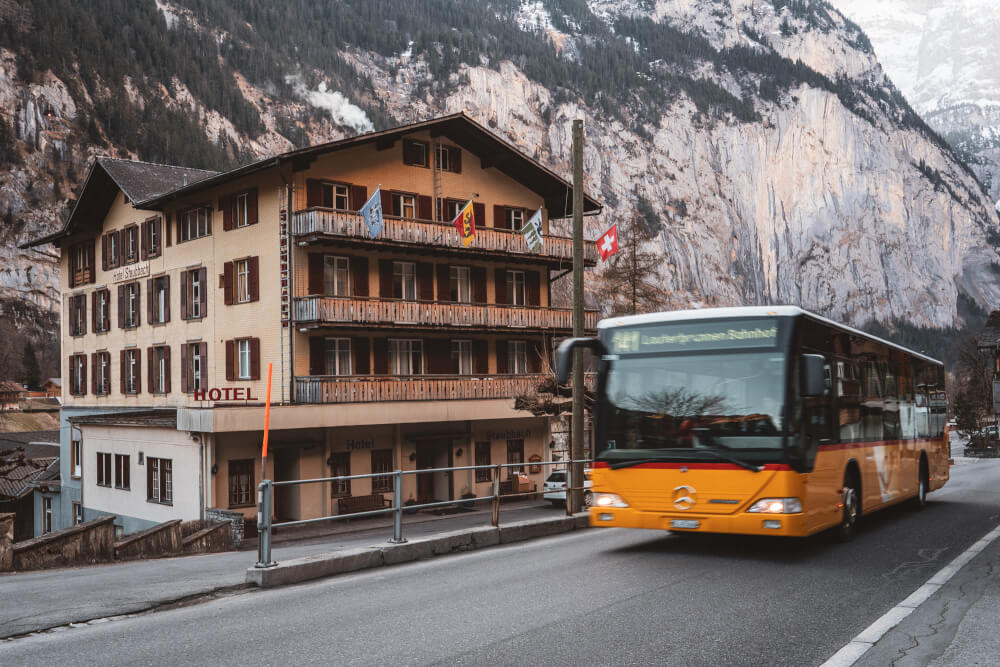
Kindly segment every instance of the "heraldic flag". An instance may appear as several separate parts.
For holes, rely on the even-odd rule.
[[[542,225],[542,219],[541,208],[539,208],[532,217],[528,220],[520,231],[532,253],[536,253],[542,250],[543,246]]]
[[[469,246],[474,238],[476,234],[473,202],[471,198],[454,219],[452,223],[458,230],[464,246]]]
[[[607,261],[609,257],[618,251],[617,222],[597,240],[597,248],[602,261]]]
[[[370,238],[374,239],[381,233],[383,226],[383,214],[381,200],[380,185],[374,193],[362,207],[360,213],[366,225]]]

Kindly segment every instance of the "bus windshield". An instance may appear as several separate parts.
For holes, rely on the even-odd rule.
[[[786,368],[786,356],[778,349],[765,351],[741,351],[720,353],[623,356],[611,362],[606,381],[604,413],[605,424],[603,450],[642,450],[657,458],[670,458],[670,452],[649,450],[682,450],[717,449],[733,450],[742,458],[753,460],[777,460],[782,447]],[[682,459],[686,452],[676,451]]]

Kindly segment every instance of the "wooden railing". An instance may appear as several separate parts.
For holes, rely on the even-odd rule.
[[[307,296],[296,298],[294,303],[295,321],[299,323],[311,323],[406,324],[428,326],[572,330],[572,310],[564,309],[497,305],[408,301],[373,298],[352,298]],[[597,311],[584,311],[584,329],[596,330],[598,318]]]
[[[479,376],[427,376],[405,377],[351,376],[296,376],[296,402],[301,403],[341,403],[478,399],[497,399],[510,398],[529,393],[552,376],[544,374],[505,375],[492,374]],[[588,388],[593,389],[594,377],[589,373],[586,379]]]
[[[429,245],[460,249],[464,247],[456,229],[448,223],[386,216],[381,234],[375,239],[417,245]],[[521,234],[517,232],[493,228],[477,227],[475,239],[469,249],[473,250],[530,255],[567,260],[572,260],[572,238],[545,235],[542,252],[532,253]],[[350,211],[314,207],[295,212],[293,218],[293,233],[298,236],[315,234],[369,239],[368,230],[360,214]],[[595,244],[589,242],[584,244],[584,258],[586,263],[596,263],[597,257]]]

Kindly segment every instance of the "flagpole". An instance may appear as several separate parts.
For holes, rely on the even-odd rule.
[[[583,285],[584,272],[583,259],[583,146],[584,142],[583,121],[579,119],[573,121],[573,336],[580,339],[584,334],[583,303],[584,290]],[[568,508],[569,513],[575,513],[581,510],[582,491],[584,476],[584,467],[582,463],[574,463],[583,459],[583,396],[584,388],[582,348],[578,347],[574,352],[573,367],[572,415],[571,466],[571,480],[573,489],[570,494]]]

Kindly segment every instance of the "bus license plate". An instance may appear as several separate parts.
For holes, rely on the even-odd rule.
[[[673,519],[671,522],[671,527],[681,529],[697,529],[700,524],[699,520],[683,519]]]

